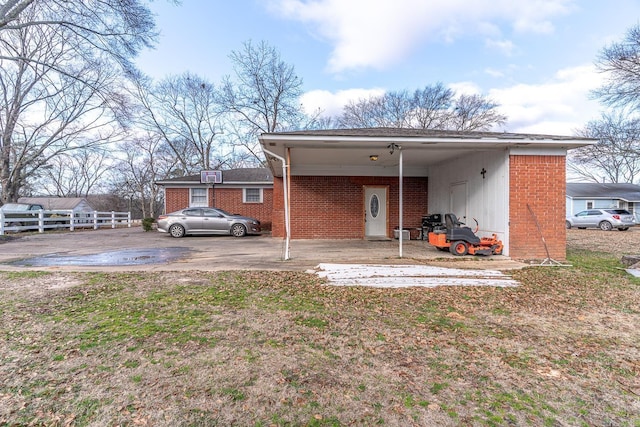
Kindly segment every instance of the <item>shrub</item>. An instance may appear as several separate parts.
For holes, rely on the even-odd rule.
[[[151,231],[153,227],[153,223],[155,222],[155,219],[150,217],[146,218],[145,217],[142,221],[142,226],[144,231]]]

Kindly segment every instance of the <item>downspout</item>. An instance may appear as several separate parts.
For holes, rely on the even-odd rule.
[[[291,160],[291,148],[287,146],[286,153],[286,159],[287,165],[289,165],[287,168],[287,181],[286,181],[288,184],[286,188],[286,193],[285,198],[286,202],[286,206],[291,206],[291,197],[290,190],[291,184],[290,186],[291,180],[291,166],[290,168]],[[290,229],[290,225],[289,223],[289,227]],[[288,232],[287,235],[289,234]]]
[[[283,190],[284,201],[285,219],[285,252],[283,257],[285,261],[290,259],[290,217],[289,213],[288,192],[287,170],[289,166],[286,162],[284,157],[278,155],[268,150],[263,146],[263,151],[268,154],[276,158],[282,162]]]
[[[399,258],[403,258],[403,153],[401,147],[399,147]]]

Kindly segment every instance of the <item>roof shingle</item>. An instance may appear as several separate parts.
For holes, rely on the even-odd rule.
[[[624,183],[566,183],[566,192],[567,196],[575,198],[612,198],[635,202],[640,201],[640,186],[634,184]]]

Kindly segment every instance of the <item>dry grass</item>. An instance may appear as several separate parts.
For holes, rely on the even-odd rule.
[[[175,426],[256,425],[550,425],[615,425],[640,426],[640,282],[619,269],[620,244],[614,246],[615,254],[584,252],[594,245],[576,243],[586,235],[609,239],[640,234],[597,231],[569,230],[571,268],[534,267],[513,273],[523,285],[517,288],[369,289],[329,287],[313,276],[300,273],[264,272],[96,274],[88,273],[0,273],[0,310],[3,344],[0,348],[0,425],[157,425]]]
[[[571,250],[585,250],[606,253],[616,257],[624,255],[640,255],[640,227],[633,227],[626,231],[622,231],[614,230],[606,232],[598,229],[587,229],[583,230],[573,229],[567,230],[567,247]]]

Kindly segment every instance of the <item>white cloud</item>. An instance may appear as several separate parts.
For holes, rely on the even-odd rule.
[[[496,50],[502,53],[506,56],[511,56],[515,49],[514,43],[509,40],[503,40],[487,39],[485,42],[485,46],[491,49]]]
[[[602,84],[602,76],[596,72],[592,64],[559,70],[549,81],[538,84],[519,84],[508,87],[483,91],[477,84],[467,81],[447,85],[458,94],[484,94],[501,105],[499,110],[509,118],[505,130],[513,132],[566,135],[573,135],[576,129],[582,128],[589,121],[599,117],[601,108],[597,101],[590,98],[590,92]],[[360,88],[333,92],[322,90],[316,90],[305,93],[301,99],[306,112],[311,113],[321,110],[324,116],[336,116],[340,114],[344,105],[350,101],[382,95],[386,90],[379,88],[365,89]]]
[[[599,115],[601,108],[597,101],[590,98],[590,92],[602,84],[602,76],[596,72],[592,64],[559,70],[549,81],[538,84],[518,84],[510,87],[489,90],[488,96],[499,103],[501,112],[508,117],[507,127],[509,131],[569,135],[574,134],[575,130],[583,127],[589,120],[596,119]]]
[[[498,46],[510,52],[515,47],[503,37],[499,24],[508,24],[516,32],[551,33],[554,29],[551,19],[569,12],[576,0],[530,0],[524,1],[502,0],[450,0],[446,2],[413,0],[271,0],[269,5],[272,12],[285,18],[303,22],[319,37],[332,43],[334,47],[328,62],[328,70],[336,74],[350,69],[371,68],[384,68],[406,56],[424,42],[450,42],[464,36],[482,35],[493,40],[501,40]]]
[[[485,73],[493,77],[498,78],[504,77],[505,73],[501,71],[493,68],[487,68],[483,71],[485,71]]]
[[[327,117],[331,116],[335,117],[340,115],[344,106],[350,101],[356,101],[360,99],[367,99],[373,96],[379,96],[385,93],[384,89],[377,88],[367,89],[356,88],[354,89],[343,90],[333,93],[326,90],[315,90],[307,92],[303,95],[301,100],[304,109],[307,114],[312,114],[320,110],[322,116]]]
[[[460,95],[464,94],[465,95],[471,95],[482,94],[481,88],[474,82],[465,81],[463,82],[457,82],[446,85],[456,93],[454,94]]]

